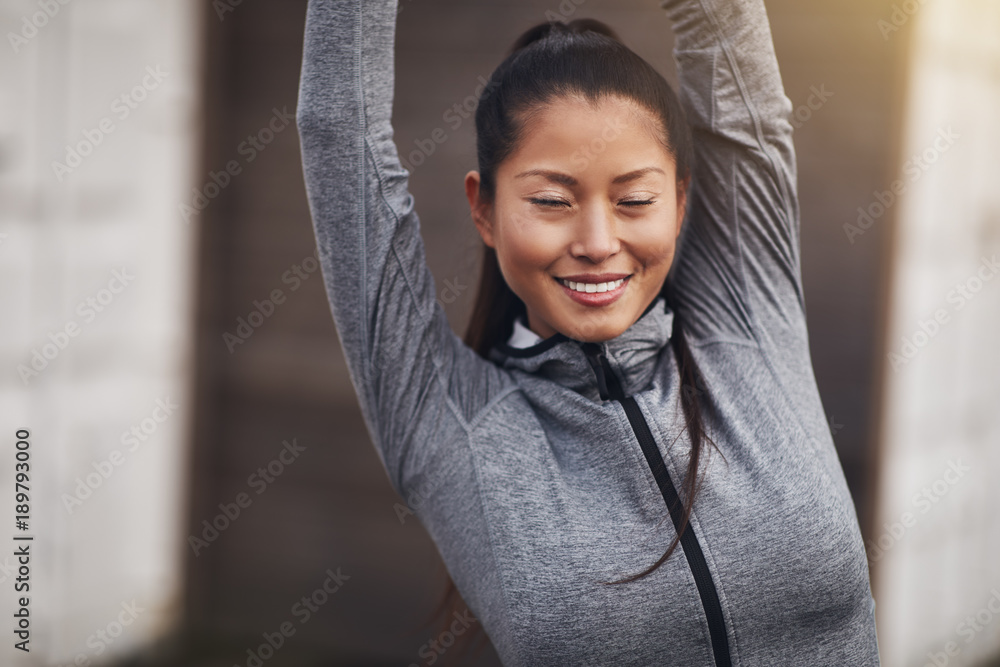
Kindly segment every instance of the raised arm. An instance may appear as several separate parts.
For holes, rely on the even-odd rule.
[[[499,385],[499,370],[462,343],[449,326],[444,310],[437,300],[433,276],[427,266],[419,222],[408,187],[409,175],[398,159],[391,123],[394,77],[394,44],[397,4],[395,0],[309,0],[297,114],[306,189],[328,297],[351,376],[369,432],[397,492],[403,494],[405,478],[435,455],[434,449],[447,440],[441,432],[450,427],[462,428]]]
[[[675,55],[680,77],[680,94],[694,132],[695,162],[688,213],[672,273],[694,339],[743,341],[776,349],[806,345],[804,302],[801,281],[796,163],[792,139],[791,104],[784,92],[763,0],[662,0],[660,5],[672,20],[676,38]]]

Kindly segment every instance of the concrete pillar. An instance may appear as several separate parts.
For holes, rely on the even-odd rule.
[[[3,42],[0,46],[0,297],[0,494],[8,527],[0,558],[0,611],[9,622],[14,611],[11,534],[31,535],[30,654],[13,649],[9,631],[0,661],[3,665],[96,663],[118,657],[163,635],[178,619],[182,556],[187,532],[185,492],[187,424],[192,407],[189,388],[195,223],[187,226],[177,211],[196,183],[201,15],[194,0],[10,0],[0,5]],[[14,434],[19,428],[30,432],[30,521],[26,531],[12,525]]]
[[[1000,6],[989,0],[914,0],[897,4],[879,25],[886,39],[911,39],[899,169],[881,196],[870,201],[873,215],[882,206],[895,217],[883,373],[881,450],[876,528],[868,545],[874,578],[880,646],[884,667],[923,665],[972,665],[1000,651],[1000,515],[996,512],[1000,473],[1000,243],[1000,67]]]

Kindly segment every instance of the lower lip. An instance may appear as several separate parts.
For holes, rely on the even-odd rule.
[[[582,305],[593,307],[599,307],[606,306],[618,300],[624,292],[630,280],[629,276],[615,289],[604,292],[595,292],[591,293],[579,292],[568,287],[559,280],[555,279],[568,296],[578,303]]]

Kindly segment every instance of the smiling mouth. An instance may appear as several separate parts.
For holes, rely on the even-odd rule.
[[[617,280],[597,283],[589,283],[579,282],[556,278],[559,283],[576,292],[585,293],[598,293],[612,291],[618,288],[625,282],[631,278],[631,275]]]

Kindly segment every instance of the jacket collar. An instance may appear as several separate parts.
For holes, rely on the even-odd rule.
[[[661,352],[671,339],[674,315],[662,295],[658,295],[634,324],[617,337],[597,344],[605,355],[609,364],[618,377],[627,396],[644,390],[651,381]],[[597,401],[601,400],[595,372],[583,349],[583,342],[572,339],[561,333],[557,333],[527,348],[514,348],[503,342],[497,343],[489,353],[489,358],[505,369],[516,369],[551,380]]]

